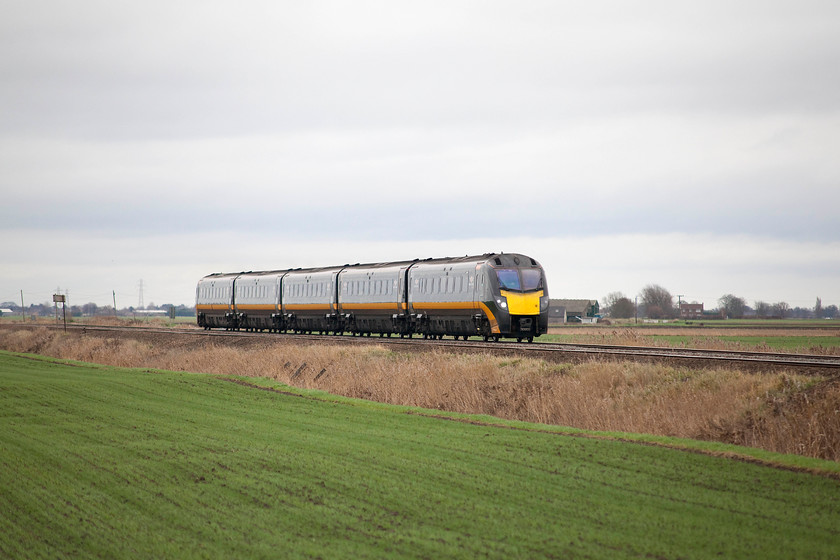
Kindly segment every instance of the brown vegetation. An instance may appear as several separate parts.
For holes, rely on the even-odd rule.
[[[636,432],[721,441],[782,452],[840,460],[840,383],[835,379],[819,379],[790,372],[759,374],[729,369],[694,369],[648,364],[591,361],[579,364],[555,364],[536,359],[506,358],[483,354],[455,355],[438,351],[419,353],[394,352],[384,345],[355,347],[316,344],[301,346],[268,338],[257,347],[239,348],[203,338],[166,336],[156,343],[36,329],[0,329],[0,347],[9,350],[119,366],[140,367],[272,378],[297,387],[320,389],[336,394],[397,404],[468,413],[488,414],[504,418],[598,430]]]

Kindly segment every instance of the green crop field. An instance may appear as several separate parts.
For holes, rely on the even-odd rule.
[[[70,364],[0,352],[0,558],[262,558],[542,558],[837,558],[840,552],[840,469],[836,463],[704,443],[648,438],[648,444],[623,440],[643,437],[617,434],[589,434],[558,428],[390,406],[294,389],[266,380],[239,380],[207,375]],[[780,468],[695,451],[703,448],[755,457],[790,468]],[[662,445],[696,447],[692,452]]]
[[[768,350],[782,350],[807,353],[819,349],[831,349],[840,347],[840,336],[764,336],[756,335],[734,336],[720,335],[713,338],[725,342],[732,342],[748,347],[755,347]],[[691,346],[696,337],[692,337],[677,335],[651,335],[654,340],[664,340],[673,346]]]

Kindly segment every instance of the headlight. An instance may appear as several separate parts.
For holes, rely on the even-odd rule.
[[[507,307],[507,301],[505,297],[496,297],[495,299],[498,306],[502,309],[506,309]]]
[[[540,298],[540,312],[544,312],[548,310],[550,301],[549,297],[545,296],[541,297]]]

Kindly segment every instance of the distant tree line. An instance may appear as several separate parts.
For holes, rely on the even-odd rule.
[[[823,306],[820,298],[816,298],[816,305],[812,308],[791,307],[785,302],[769,303],[755,300],[753,307],[748,306],[744,298],[731,294],[725,294],[718,299],[718,307],[704,310],[704,318],[730,318],[734,319],[747,317],[766,318],[822,318],[833,319],[840,318],[840,310],[837,305]],[[613,318],[624,318],[673,319],[679,317],[680,313],[679,305],[674,306],[674,298],[668,290],[656,284],[646,285],[637,297],[631,299],[621,292],[612,292],[603,298],[601,308],[604,313]]]
[[[71,305],[67,307],[67,317],[120,316],[124,317],[131,316],[137,311],[134,307],[129,307],[115,310],[111,305],[99,306],[93,302],[80,305]],[[165,311],[167,316],[171,313],[169,309],[174,308],[176,317],[182,317],[195,316],[195,307],[183,305],[165,304],[157,306],[152,302],[143,309],[149,311],[150,310]],[[25,307],[25,314],[28,318],[32,316],[38,317],[53,316],[56,308],[54,303],[45,302],[41,304],[32,304]],[[0,302],[0,308],[10,309],[15,314],[20,315],[22,310],[21,306],[13,302]],[[61,313],[61,304],[58,308]]]

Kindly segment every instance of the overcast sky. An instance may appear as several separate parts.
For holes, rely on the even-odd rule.
[[[525,252],[545,265],[552,297],[601,299],[614,290],[633,297],[651,282],[712,309],[723,294],[796,306],[840,304],[840,2],[831,1],[577,2],[545,1],[147,2],[2,0],[0,12],[0,301],[44,303],[59,286],[76,305],[88,302],[137,306],[141,278],[145,303],[193,304],[197,279],[211,272],[271,269],[500,252]]]

